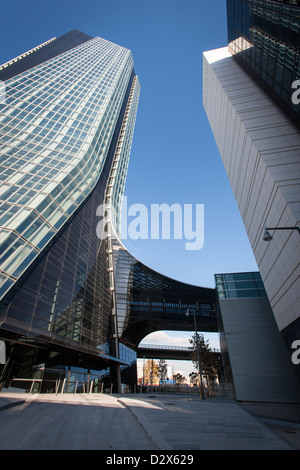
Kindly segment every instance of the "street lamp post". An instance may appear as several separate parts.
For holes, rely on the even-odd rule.
[[[264,230],[263,240],[266,241],[271,241],[273,238],[271,234],[270,235],[269,230],[297,230],[300,235],[300,228],[298,227],[271,227],[269,228],[265,227]]]
[[[193,309],[192,311],[194,319],[194,325],[196,338],[197,346],[198,367],[198,371],[200,380],[201,398],[201,399],[205,400],[205,396],[203,384],[202,375],[202,369],[200,357],[199,343],[198,338],[197,328],[196,323],[196,319],[195,312]],[[189,316],[190,314],[189,308],[186,313],[186,316]]]

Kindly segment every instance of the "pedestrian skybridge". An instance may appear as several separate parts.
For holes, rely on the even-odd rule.
[[[187,347],[179,346],[158,345],[148,344],[143,344],[138,347],[137,352],[137,358],[154,359],[162,359],[185,360],[193,360],[192,353],[192,349]],[[220,354],[220,349],[215,348],[211,348],[211,352],[218,355]]]
[[[118,240],[114,240],[113,245],[114,289],[116,312],[117,310],[118,336],[120,341],[136,349],[144,337],[153,332],[161,330],[195,331],[195,322],[198,331],[209,332],[218,332],[216,309],[216,289],[196,286],[184,283],[170,278],[151,269],[132,256]]]

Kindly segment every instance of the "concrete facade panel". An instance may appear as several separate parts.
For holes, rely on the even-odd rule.
[[[283,329],[299,317],[300,295],[300,238],[296,231],[275,231],[272,242],[265,243],[262,238],[264,227],[298,226],[300,219],[300,193],[299,189],[300,169],[300,139],[299,130],[243,69],[236,62],[225,47],[214,51],[205,52],[203,56],[203,104],[237,203],[258,265],[264,282],[279,329]]]

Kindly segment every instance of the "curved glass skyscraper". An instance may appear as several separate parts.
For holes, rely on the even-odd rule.
[[[1,294],[4,295],[72,217],[93,191],[102,175],[118,120],[125,110],[128,88],[132,86],[133,60],[130,51],[100,38],[95,38],[6,80],[6,104],[2,106],[1,133],[3,164],[2,170],[3,182],[1,189],[1,241],[6,246],[1,261]],[[122,130],[129,142],[124,152],[124,164],[128,160],[137,102],[133,98],[130,112],[134,118]],[[138,95],[138,83],[135,79],[134,87]],[[117,205],[121,199],[115,198]]]
[[[121,391],[121,384],[136,385],[136,350],[141,339],[149,333],[164,327],[193,330],[193,322],[184,315],[192,307],[206,331],[216,331],[215,290],[181,284],[149,269],[129,254],[119,241],[121,207],[140,91],[140,86],[130,51],[108,41],[74,30],[57,39],[53,38],[0,67],[0,80],[5,84],[6,98],[0,109],[1,162],[0,215],[0,290],[1,298],[0,321],[0,340],[6,343],[7,359],[0,376],[0,388],[14,387],[40,391],[85,391],[93,385],[94,392],[113,385],[115,391]]]
[[[0,78],[5,84],[5,101],[0,107],[1,165],[0,241],[1,245],[0,274],[1,311],[0,316],[1,338],[7,341],[7,361],[3,373],[3,380],[21,370],[24,377],[24,362],[30,365],[38,363],[80,365],[89,369],[94,365],[97,371],[119,361],[112,334],[111,301],[111,288],[107,260],[106,241],[97,237],[97,208],[105,202],[114,204],[116,223],[119,215],[136,115],[140,89],[139,81],[135,74],[131,51],[98,37],[92,37],[75,30],[57,39],[53,39],[0,67]],[[52,352],[46,346],[53,344]],[[22,349],[30,344],[35,347]]]

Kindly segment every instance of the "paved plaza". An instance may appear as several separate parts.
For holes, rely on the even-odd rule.
[[[0,450],[7,450],[140,450],[189,451],[205,450],[300,450],[300,424],[263,420],[250,414],[233,400],[212,398],[204,401],[187,396],[165,395],[139,395],[73,394],[52,395],[2,394],[0,396]]]

